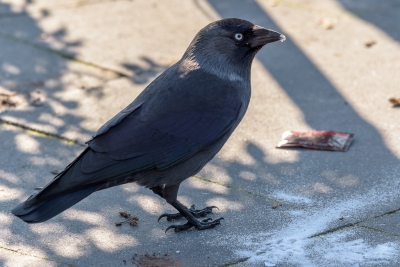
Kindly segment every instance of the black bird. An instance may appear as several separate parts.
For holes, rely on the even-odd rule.
[[[240,19],[231,18],[213,22],[204,28],[197,34],[180,60],[165,71],[143,90],[141,94],[128,106],[102,126],[88,143],[88,147],[43,189],[15,208],[12,213],[28,223],[39,223],[49,219],[69,208],[94,192],[133,181],[148,188],[171,204],[180,213],[160,215],[170,220],[185,217],[188,223],[182,225],[175,225],[168,227],[180,231],[194,227],[200,230],[216,227],[223,218],[215,220],[207,219],[199,220],[195,217],[205,217],[214,207],[197,210],[193,207],[189,209],[177,200],[177,194],[181,182],[200,171],[216,154],[222,147],[242,119],[248,106],[251,92],[250,77],[251,65],[255,55],[265,44],[286,39],[281,34]]]

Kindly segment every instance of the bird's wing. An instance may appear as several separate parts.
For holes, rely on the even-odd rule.
[[[201,112],[186,112],[156,116],[152,115],[151,119],[145,119],[141,112],[141,106],[108,129],[104,133],[96,134],[94,138],[89,141],[89,147],[96,153],[91,153],[91,157],[88,156],[84,158],[81,168],[84,173],[90,173],[101,169],[118,161],[123,161],[128,159],[137,158],[140,165],[135,167],[136,163],[132,165],[132,172],[150,168],[165,169],[188,158],[200,150],[208,147],[225,135],[231,128],[237,116],[236,112],[232,109],[223,107],[219,110],[212,110]]]
[[[142,105],[142,103],[139,99],[139,101],[135,101],[133,102],[108,121],[92,136],[92,139],[99,135],[106,133],[110,128],[116,125],[127,116],[133,112],[137,109]],[[89,141],[85,143],[88,143],[92,140],[89,140]]]
[[[248,101],[243,100],[236,83],[222,81],[218,76],[209,74],[201,70],[196,70],[184,75],[180,74],[178,70],[179,65],[176,64],[159,76],[128,106],[103,126],[88,143],[91,148],[82,159],[81,172],[87,174],[96,172],[96,178],[90,178],[98,181],[127,173],[131,173],[156,168],[160,170],[168,168],[189,158],[201,150],[209,148],[213,144],[231,132],[241,118]]]

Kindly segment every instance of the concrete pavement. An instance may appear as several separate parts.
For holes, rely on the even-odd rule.
[[[398,192],[400,167],[400,109],[390,107],[389,97],[400,97],[400,54],[399,5],[396,0],[389,0],[378,4],[374,1],[329,0],[189,1],[139,1],[84,0],[26,2],[9,0],[0,2],[0,120],[0,265],[5,266],[347,266],[400,266],[399,196]],[[270,44],[259,53],[252,70],[252,100],[245,118],[221,152],[195,177],[188,179],[180,188],[180,199],[187,205],[215,205],[220,208],[211,218],[225,217],[222,225],[211,230],[164,234],[164,229],[171,224],[163,220],[157,223],[158,215],[174,210],[150,191],[132,184],[114,188],[94,194],[60,215],[42,224],[28,225],[12,216],[10,210],[34,192],[34,188],[45,185],[54,176],[51,172],[60,171],[83,150],[82,144],[106,121],[132,101],[143,88],[162,71],[180,58],[196,32],[214,19],[239,17],[286,34],[287,42]],[[284,131],[309,129],[353,132],[356,139],[346,153],[290,149],[274,149]],[[127,211],[139,218],[139,226],[123,225],[117,228],[113,222],[123,220],[118,211]]]

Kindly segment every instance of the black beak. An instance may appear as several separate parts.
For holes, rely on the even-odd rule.
[[[249,42],[248,44],[251,48],[263,46],[269,43],[275,42],[276,41],[280,41],[282,42],[286,40],[286,37],[278,32],[273,31],[269,29],[264,28],[254,24],[253,29],[253,37]]]

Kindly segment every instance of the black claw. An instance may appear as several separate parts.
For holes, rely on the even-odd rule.
[[[174,225],[170,225],[172,226],[167,227],[165,231],[166,234],[167,232],[167,231],[171,229],[177,227]]]
[[[165,213],[161,215],[160,215],[158,219],[158,223],[159,222],[161,218],[168,216],[169,215]]]
[[[212,210],[213,208],[217,208],[218,210],[218,207],[214,206],[209,206],[211,207],[207,207],[201,210],[191,210],[191,212],[196,218],[203,217],[207,216],[207,214],[213,213]]]
[[[175,232],[179,232],[187,230],[193,227],[194,227],[198,230],[203,230],[213,228],[216,226],[221,224],[221,220],[225,219],[222,217],[213,221],[211,218],[207,218],[201,221],[197,221],[196,224],[195,224],[188,222],[186,224],[180,225],[172,225],[166,228],[165,232],[166,234],[168,230],[173,229],[174,229]]]
[[[213,228],[216,226],[221,224],[221,222],[220,221],[224,219],[222,216],[221,218],[214,220],[210,220],[212,219],[208,218],[200,222],[199,223],[199,224],[194,227],[199,230],[203,230]]]
[[[167,221],[170,221],[179,219],[183,217],[180,213],[173,214],[169,214],[166,213],[162,214],[158,219],[158,223],[160,219],[164,217],[166,217]]]
[[[172,225],[166,228],[165,233],[167,233],[167,231],[173,228],[175,232],[177,232],[184,231],[189,229],[194,226],[188,222],[188,223],[181,225]]]

